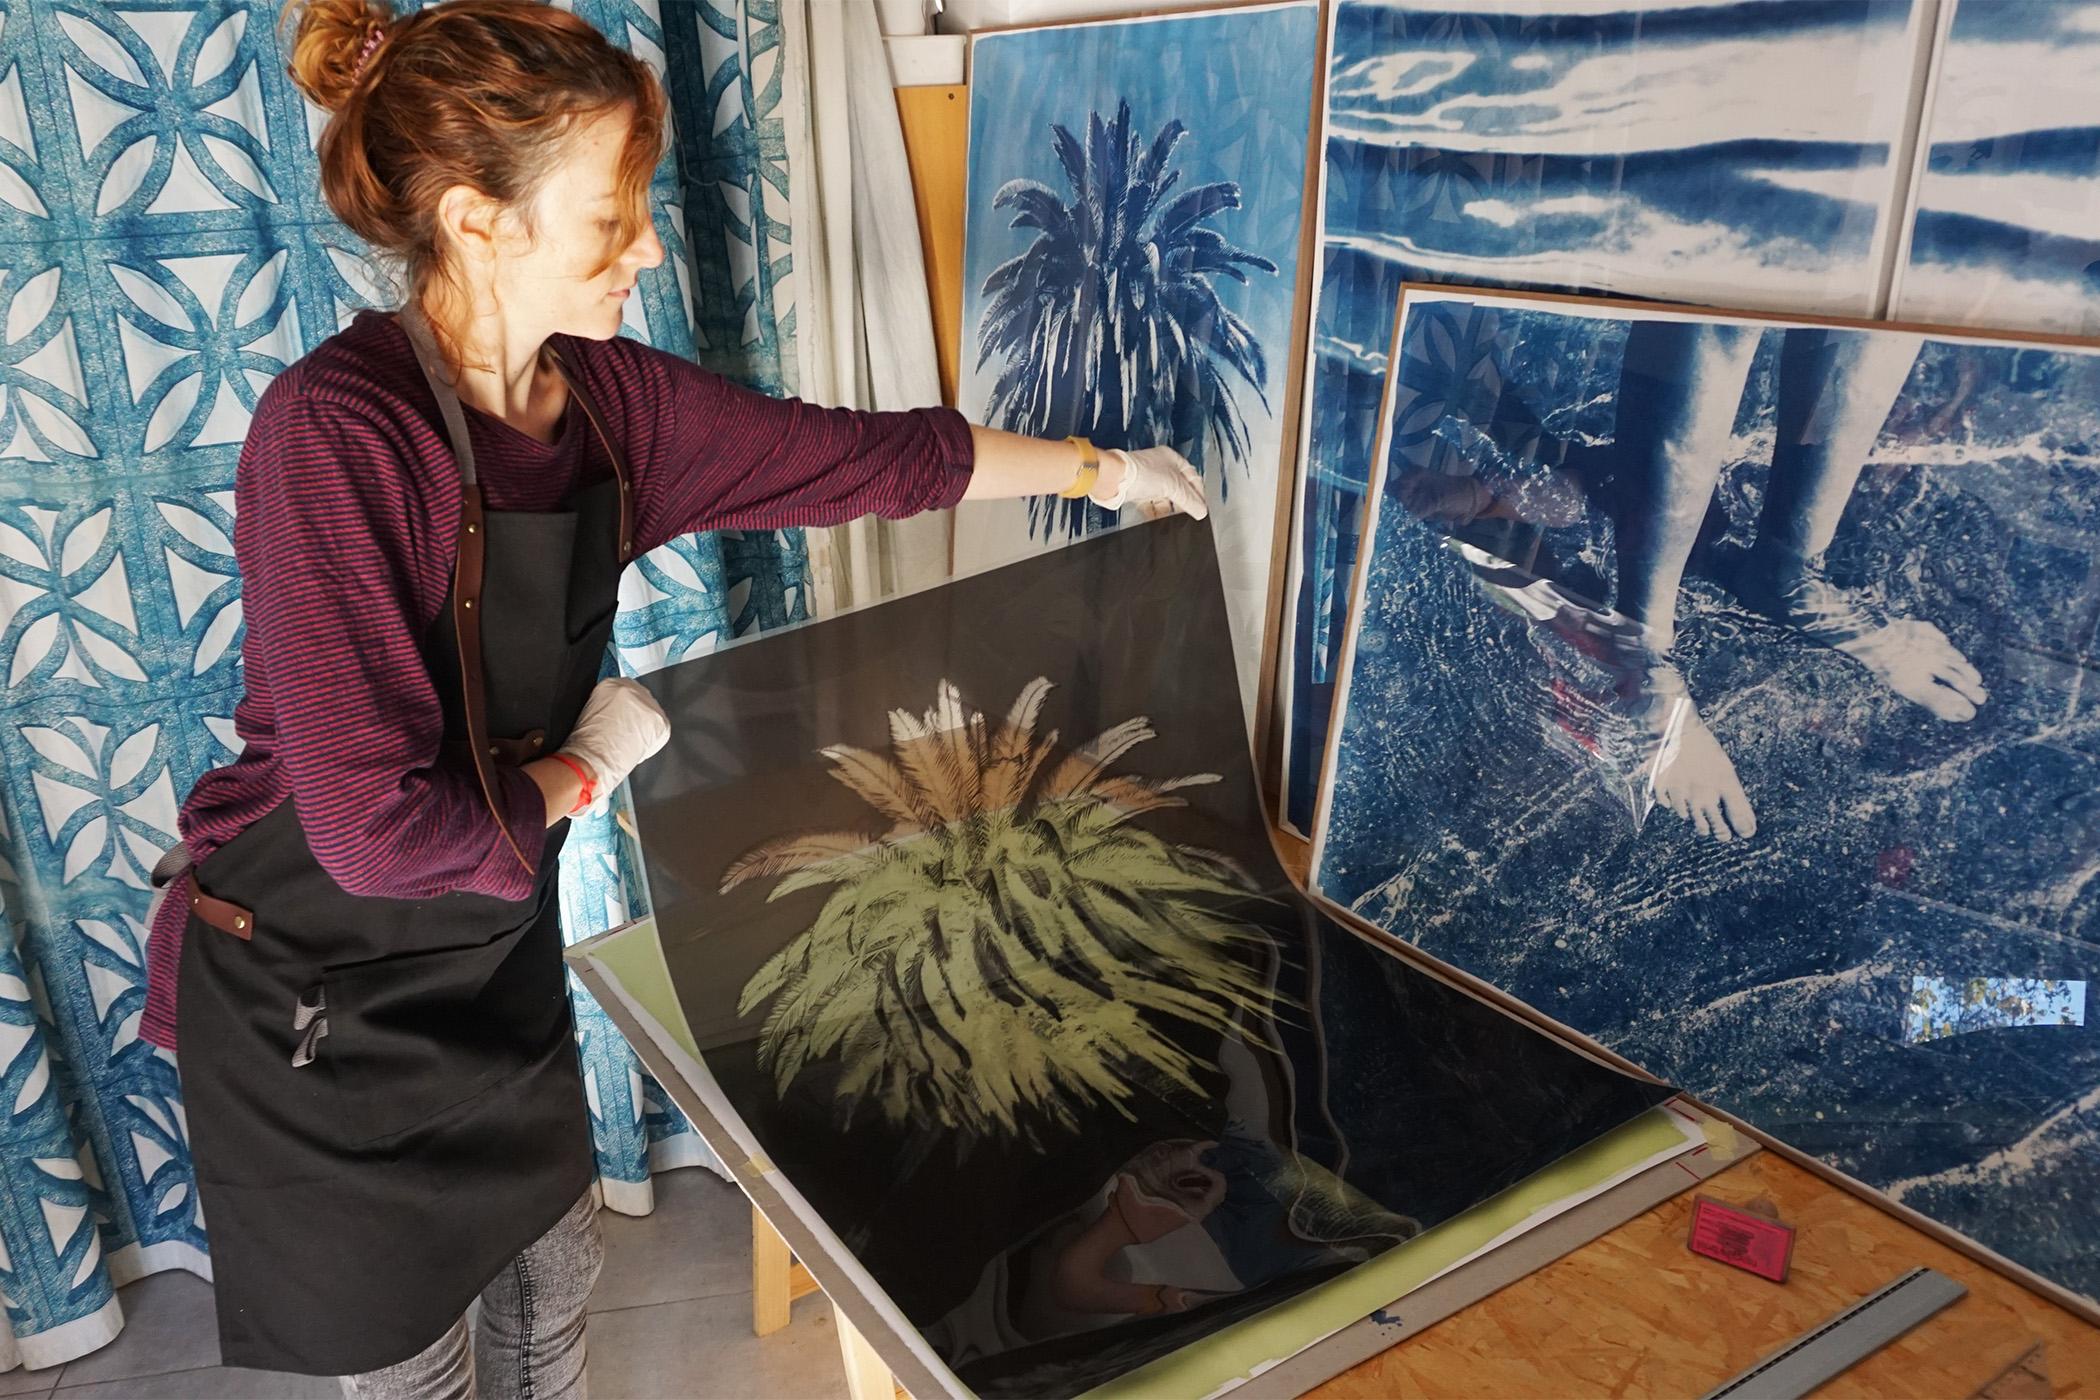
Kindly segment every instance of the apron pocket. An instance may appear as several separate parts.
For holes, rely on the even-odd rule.
[[[552,1045],[570,1034],[569,1009],[553,909],[532,926],[483,945],[395,956],[327,970],[325,982],[329,1029],[315,1062],[328,1064],[349,1141],[359,1144],[397,1135],[471,1100],[543,1059]]]
[[[565,621],[568,642],[572,644],[582,643],[596,630],[607,625],[617,611],[619,597],[615,591],[608,597],[602,589],[595,596],[570,599]]]

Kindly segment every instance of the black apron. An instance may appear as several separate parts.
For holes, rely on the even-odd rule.
[[[568,824],[503,835],[527,852],[543,841],[533,895],[516,903],[464,892],[419,901],[347,895],[317,863],[289,798],[193,870],[178,989],[180,1065],[197,1179],[209,1237],[224,1363],[327,1376],[369,1371],[407,1359],[435,1341],[518,1252],[552,1227],[592,1184],[593,1149],[561,955],[556,865]],[[494,812],[494,767],[553,752],[566,739],[600,674],[631,539],[626,465],[575,375],[562,366],[573,404],[588,416],[616,464],[615,478],[579,491],[556,513],[485,512],[459,402],[438,368],[427,331],[403,315],[455,449],[465,495],[453,587],[423,647],[444,706],[448,750],[474,767]]]

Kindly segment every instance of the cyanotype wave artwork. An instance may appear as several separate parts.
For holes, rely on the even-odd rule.
[[[1434,0],[1336,0],[1332,21],[1318,285],[1279,702],[1286,710],[1285,817],[1307,833],[1327,724],[1397,291],[1407,281],[1611,294],[1837,315],[1871,315],[1897,227],[1895,149],[1903,137],[1910,73],[1922,36],[1911,0],[1765,0],[1704,4],[1632,0],[1616,9],[1564,0],[1514,0],[1489,12]]]
[[[1117,1378],[1384,1254],[1638,1116],[1674,1091],[1612,1070],[1425,972],[1376,938],[1331,921],[1289,884],[1269,844],[1233,678],[1230,633],[1209,526],[1180,518],[1109,533],[999,569],[646,676],[674,722],[671,747],[634,779],[663,962],[704,1065],[747,1133],[969,1390],[985,1396],[1070,1396]]]
[[[974,41],[964,272],[962,412],[976,422],[1040,437],[1084,436],[1102,448],[1174,447],[1199,468],[1218,531],[1247,707],[1256,695],[1268,603],[1285,427],[1282,423],[1306,186],[1319,7],[1287,4],[986,34]],[[1049,497],[960,507],[954,561],[961,572],[986,567],[1115,526],[1118,517],[1084,501]]]
[[[2088,335],[2100,330],[2100,77],[2100,0],[1949,0],[1922,137],[1922,163],[1913,190],[1914,213],[1906,260],[1898,274],[1891,314],[1905,320]]]
[[[1475,293],[1409,293],[1370,558],[1351,631],[1314,878],[1322,892],[1711,1101],[2076,1291],[2100,1294],[2100,1036],[2084,1017],[2084,985],[2100,972],[2100,716],[2094,667],[2100,600],[2100,351],[1821,327]]]

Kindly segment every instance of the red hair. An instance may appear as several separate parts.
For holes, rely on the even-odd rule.
[[[423,309],[456,371],[460,354],[445,315],[465,294],[440,233],[439,200],[453,186],[467,186],[523,217],[569,133],[597,116],[626,108],[633,122],[618,162],[619,222],[605,265],[638,238],[649,221],[647,188],[663,151],[666,99],[652,71],[581,18],[538,0],[446,0],[397,20],[378,0],[290,0],[284,10],[290,76],[304,93],[332,115],[318,144],[323,196],[344,224],[402,270],[409,301]]]

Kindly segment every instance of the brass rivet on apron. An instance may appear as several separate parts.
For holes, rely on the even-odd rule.
[[[489,747],[489,753],[491,757],[501,757],[501,752],[500,747],[492,743]]]
[[[463,608],[470,610],[474,608],[476,602],[471,598],[463,600]]]
[[[247,919],[240,917],[236,917],[234,923],[236,930],[244,930],[247,925]]]
[[[534,735],[531,739],[531,743],[534,748],[538,748],[542,746],[544,742],[544,735]]]
[[[466,533],[470,534],[474,534],[478,532],[478,526],[472,522],[468,522],[465,527]]]

